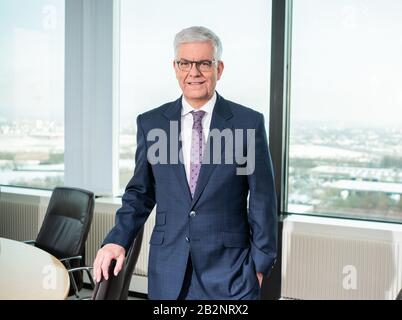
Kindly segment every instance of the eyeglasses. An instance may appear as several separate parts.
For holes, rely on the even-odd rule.
[[[214,60],[206,60],[194,61],[190,61],[183,59],[176,61],[178,67],[181,71],[188,72],[192,69],[193,64],[196,64],[197,69],[201,72],[208,72],[212,70],[212,65],[216,63],[216,61]]]

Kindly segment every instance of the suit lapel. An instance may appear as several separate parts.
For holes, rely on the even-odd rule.
[[[170,164],[171,169],[172,169],[177,177],[179,186],[181,185],[185,196],[187,197],[189,202],[191,202],[191,193],[189,188],[184,165],[180,159],[183,159],[181,154],[182,152],[182,143],[180,138],[181,126],[181,122],[182,98],[180,98],[173,103],[172,103],[170,107],[166,110],[164,114],[166,118],[168,118],[169,122],[167,126],[168,138],[168,144],[169,164],[172,155],[170,155],[171,145],[171,140],[172,138],[177,146],[178,144],[178,150],[172,149],[173,152],[178,152],[175,155],[178,160],[176,163]],[[170,125],[171,121],[176,121],[178,124],[178,135],[173,137],[170,136],[174,133],[170,131]]]
[[[224,129],[233,129],[232,124],[228,120],[232,117],[232,113],[225,99],[223,99],[219,94],[213,111],[210,127],[210,134],[214,129],[218,129],[221,133]],[[205,188],[209,180],[212,173],[218,164],[213,164],[212,149],[211,137],[209,134],[208,141],[206,147],[210,146],[210,150],[211,159],[209,164],[202,164],[201,167],[200,172],[191,206],[192,207],[195,205]],[[224,143],[222,143],[221,155],[221,159],[224,160],[224,157],[223,157],[225,149]]]

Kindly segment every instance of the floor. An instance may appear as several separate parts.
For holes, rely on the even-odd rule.
[[[92,295],[92,290],[84,288],[80,291],[80,297],[78,298],[77,299],[74,295],[68,298],[68,300],[90,300],[90,299]],[[136,298],[136,297],[129,296],[128,299],[129,300],[146,300],[144,299]]]

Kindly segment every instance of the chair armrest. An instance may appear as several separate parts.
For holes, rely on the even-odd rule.
[[[71,277],[74,272],[80,271],[84,271],[86,272],[90,282],[93,289],[95,289],[96,284],[95,283],[93,277],[91,273],[91,269],[92,271],[93,267],[82,266],[84,267],[68,268],[67,270],[70,276]]]
[[[79,267],[68,269],[67,271],[70,273],[78,271],[90,271],[94,268],[92,267],[87,267],[83,266],[85,267]]]
[[[34,240],[25,240],[27,241],[23,241],[23,243],[31,245],[35,245],[36,241]]]
[[[73,273],[79,271],[84,271],[86,272],[90,282],[93,290],[94,290],[96,285],[90,271],[91,269],[92,271],[93,267],[89,267],[83,266],[85,267],[79,267],[68,269],[67,270],[69,274],[70,278],[70,279],[74,281]],[[73,284],[75,291],[75,296],[81,300],[90,300],[92,299],[92,295],[81,298],[80,299],[76,285],[77,284]]]
[[[76,256],[74,257],[68,257],[60,259],[58,259],[62,262],[70,262],[72,260],[82,260],[82,256]]]

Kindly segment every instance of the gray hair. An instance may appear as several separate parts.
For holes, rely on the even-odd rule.
[[[211,41],[214,48],[214,59],[220,62],[222,55],[222,44],[218,36],[213,32],[206,27],[198,26],[195,26],[184,29],[176,34],[174,41],[174,49],[175,57],[177,58],[179,46],[184,43],[189,43],[200,42]]]

